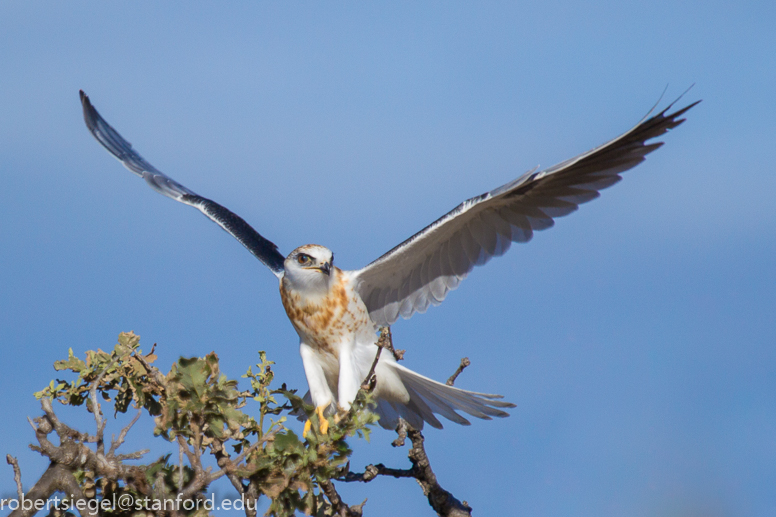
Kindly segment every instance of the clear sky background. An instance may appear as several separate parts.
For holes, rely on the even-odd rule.
[[[428,451],[442,485],[472,505],[479,516],[763,516],[776,514],[776,2],[566,2],[541,2],[248,3],[1,2],[0,13],[0,344],[2,351],[0,452],[19,456],[27,488],[43,472],[47,463],[25,447],[34,438],[25,418],[40,413],[32,394],[56,375],[50,365],[68,352],[112,347],[120,331],[135,330],[147,351],[154,342],[166,369],[178,357],[218,352],[225,373],[239,377],[264,348],[277,363],[277,381],[305,388],[297,338],[280,305],[276,278],[239,245],[196,211],[156,194],[99,147],[84,127],[77,91],[84,88],[102,114],[153,164],[190,188],[236,211],[287,253],[300,244],[320,243],[335,251],[339,267],[357,270],[467,198],[503,184],[537,165],[548,166],[604,142],[636,124],[669,84],[662,106],[696,83],[680,104],[702,99],[683,125],[664,137],[666,145],[595,201],[475,272],[439,307],[393,326],[397,347],[407,349],[407,366],[439,380],[447,379],[464,355],[473,360],[458,386],[502,394],[517,405],[508,419],[426,431]],[[340,488],[350,505],[369,497],[367,516],[433,515],[418,487],[410,480],[381,479],[370,484]],[[407,467],[406,449],[392,450],[393,433],[378,430],[371,444],[355,443],[354,470],[374,461]],[[12,468],[0,466],[0,492],[13,495]],[[139,447],[152,424],[145,423],[127,447]],[[154,455],[168,450],[165,441],[154,440]],[[228,496],[228,483],[215,488]]]

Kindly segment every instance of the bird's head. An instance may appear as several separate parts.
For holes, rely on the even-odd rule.
[[[309,244],[300,247],[291,252],[284,261],[285,277],[292,285],[294,289],[312,293],[317,292],[324,294],[328,291],[334,273],[333,258],[333,253],[327,248],[319,245]]]

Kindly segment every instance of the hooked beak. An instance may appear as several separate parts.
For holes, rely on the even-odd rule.
[[[328,276],[330,275],[331,269],[331,264],[327,262],[328,263],[325,263],[317,269]]]

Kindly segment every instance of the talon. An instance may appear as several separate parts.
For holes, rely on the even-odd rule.
[[[323,412],[326,406],[317,406],[316,409],[316,413],[319,418],[319,429],[322,435],[328,434],[327,433],[329,426],[328,420],[324,417]],[[309,419],[308,422],[309,424]]]
[[[349,411],[349,410],[343,408],[338,406],[338,410],[336,414],[333,416],[333,420],[335,424],[339,424],[347,415]]]
[[[319,430],[322,435],[326,435],[328,431],[329,425],[328,421],[322,412],[329,406],[327,405],[324,405],[316,407],[315,412],[319,419]],[[303,438],[307,438],[308,435],[311,429],[312,423],[311,419],[308,419],[305,423],[303,431]]]

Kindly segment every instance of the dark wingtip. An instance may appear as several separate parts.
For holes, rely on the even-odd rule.
[[[80,99],[82,104],[84,120],[88,128],[92,132],[94,132],[95,122],[98,116],[96,110],[92,105],[88,96],[83,90],[79,90]]]
[[[85,118],[87,114],[87,110],[93,109],[88,96],[83,90],[79,90],[79,94],[81,103],[83,107]]]
[[[662,111],[661,115],[665,114],[687,94],[695,85],[695,83],[693,83]],[[666,116],[674,119],[680,116],[698,104],[702,101],[702,99],[696,101],[673,113]]]
[[[675,112],[670,115],[673,117],[679,117],[692,108],[702,102],[702,99],[700,99],[696,101]]]

